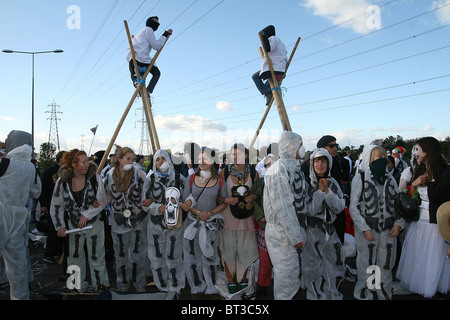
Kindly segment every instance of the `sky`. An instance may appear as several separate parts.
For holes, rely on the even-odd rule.
[[[181,151],[184,143],[195,140],[199,145],[228,150],[236,141],[249,146],[266,109],[264,98],[258,92],[251,77],[261,66],[259,31],[268,25],[274,25],[278,36],[286,46],[289,57],[297,40],[301,39],[282,85],[283,100],[293,131],[301,135],[307,150],[312,150],[322,135],[333,134],[341,147],[349,146],[357,148],[374,140],[398,135],[408,140],[430,135],[442,140],[450,135],[450,63],[450,0],[285,0],[281,1],[257,0],[93,0],[24,0],[20,1],[0,0],[0,48],[18,51],[50,51],[61,48],[64,52],[35,55],[35,150],[57,131],[51,128],[51,105],[56,104],[59,141],[61,150],[81,148],[92,154],[99,150],[105,150],[111,142],[134,149],[136,153],[148,154],[152,152],[142,113],[142,100],[136,98],[114,141],[112,137],[134,93],[126,59],[128,42],[124,24],[125,19],[132,35],[144,28],[147,17],[157,15],[161,24],[156,34],[157,38],[169,27],[174,31],[156,61],[162,75],[152,96],[152,109],[161,148]],[[0,53],[0,140],[4,141],[11,130],[31,131],[31,79],[32,55]],[[258,148],[278,141],[283,129],[274,103],[254,146]],[[98,126],[95,135],[90,129]]]

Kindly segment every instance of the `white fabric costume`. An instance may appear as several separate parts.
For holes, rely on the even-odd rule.
[[[189,213],[185,222],[184,243],[184,261],[186,274],[192,294],[200,293],[211,294],[217,293],[215,286],[217,279],[217,270],[220,266],[219,247],[219,231],[223,228],[224,222],[223,214],[221,212],[215,214],[206,221],[198,220],[195,214]],[[220,189],[220,180],[217,178],[217,182],[214,186],[206,188],[202,191],[203,188],[197,186],[193,180],[191,187],[189,182],[186,187],[192,195],[197,200],[195,207],[201,211],[210,211],[217,207],[216,201],[219,191],[223,199],[227,196],[226,182],[222,182],[222,186]],[[196,177],[191,175],[188,179]]]
[[[307,299],[312,300],[324,299],[331,300],[340,300],[344,297],[338,290],[339,286],[343,279],[345,274],[345,253],[342,249],[342,245],[333,224],[337,215],[343,211],[345,206],[345,201],[343,194],[339,185],[335,179],[331,177],[332,158],[326,149],[320,148],[314,150],[310,157],[311,161],[310,170],[310,181],[309,193],[311,202],[309,208],[307,219],[307,239],[304,245],[303,252],[303,272],[307,294]],[[328,166],[327,179],[330,181],[328,187],[328,194],[318,189],[318,179],[314,169],[313,159],[319,157],[326,156],[328,160]]]
[[[397,237],[390,237],[389,234],[394,225],[398,225],[403,229],[405,221],[395,214],[394,203],[394,197],[398,192],[398,185],[386,167],[386,179],[383,186],[377,183],[371,172],[370,165],[370,161],[374,145],[369,145],[364,148],[362,155],[362,160],[359,170],[355,175],[352,181],[351,196],[349,211],[355,227],[355,237],[357,249],[357,281],[354,291],[354,298],[361,300],[368,300],[372,299],[372,293],[368,289],[366,281],[372,274],[367,271],[369,266],[375,266],[379,267],[380,273],[380,288],[375,287],[378,299],[391,299],[392,295],[392,269],[394,265],[396,257],[396,253]],[[375,238],[375,241],[368,241],[362,233],[367,230],[371,230]],[[361,180],[364,175],[364,182]]]
[[[278,300],[288,300],[294,297],[300,286],[301,260],[301,250],[298,250],[293,246],[306,240],[305,224],[308,198],[306,181],[296,158],[296,154],[302,144],[302,138],[296,133],[285,131],[280,135],[279,148],[280,159],[273,164],[267,171],[265,176],[264,201],[264,210],[267,223],[266,228],[266,242],[274,270],[274,297]]]
[[[108,287],[109,283],[108,273],[106,268],[104,242],[105,238],[103,223],[100,219],[100,213],[105,208],[107,200],[102,180],[96,173],[97,166],[91,161],[86,177],[86,187],[81,191],[83,194],[83,200],[81,206],[76,203],[71,187],[71,183],[74,173],[63,166],[59,169],[59,177],[55,185],[50,208],[50,215],[56,230],[61,228],[65,228],[69,230],[78,228],[78,223],[81,216],[85,216],[88,220],[87,226],[92,226],[92,229],[75,233],[69,236],[69,247],[68,266],[72,265],[76,265],[80,267],[81,284],[80,292],[85,292],[89,284],[85,281],[86,275],[86,258],[84,247],[86,244],[91,281],[94,288],[100,285]],[[95,199],[102,204],[97,208],[92,207]],[[95,176],[96,182],[95,188],[90,179]],[[65,220],[65,213],[68,214],[67,226]]]
[[[184,202],[192,197],[185,193],[185,186],[186,182],[185,177],[180,174],[178,184],[173,164],[167,152],[163,150],[157,150],[153,157],[154,159],[153,165],[154,179],[147,177],[144,189],[147,198],[152,198],[153,202],[150,206],[150,217],[148,223],[147,233],[148,241],[148,257],[150,261],[154,281],[159,290],[175,292],[179,294],[185,285],[185,272],[183,262],[183,230],[182,225],[170,228],[166,224],[164,218],[164,213],[159,212],[159,207],[165,204],[165,189],[169,187],[176,187],[180,189],[181,197],[180,202]],[[169,168],[165,174],[161,174],[156,167],[156,159],[162,156],[165,158]],[[182,214],[180,209],[179,215]]]
[[[146,176],[144,172],[133,166],[133,177],[126,192],[118,192],[113,178],[114,168],[108,171],[105,183],[105,187],[108,197],[108,202],[111,206],[112,216],[110,220],[112,224],[111,230],[112,234],[116,268],[117,280],[117,288],[122,291],[127,291],[131,284],[137,289],[143,288],[146,284],[146,266],[147,244],[147,224],[149,207],[140,206],[140,203],[145,199],[144,184]],[[131,216],[124,215],[126,209],[131,210]]]
[[[8,167],[5,172],[0,178],[0,256],[4,262],[6,274],[10,284],[10,296],[11,300],[22,300],[30,298],[29,287],[29,264],[27,260],[27,249],[25,245],[26,240],[24,236],[27,232],[28,225],[27,223],[29,215],[26,205],[30,196],[37,199],[41,192],[41,183],[35,167],[31,162],[32,149],[30,145],[21,145],[14,141],[15,137],[9,133],[7,140],[7,156],[10,160]],[[31,135],[23,132],[15,131],[17,133],[21,133]],[[1,162],[6,160],[0,159]]]

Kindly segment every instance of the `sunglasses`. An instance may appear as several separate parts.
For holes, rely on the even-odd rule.
[[[328,144],[327,146],[331,148],[335,148],[336,147],[337,149],[338,145],[339,144]]]

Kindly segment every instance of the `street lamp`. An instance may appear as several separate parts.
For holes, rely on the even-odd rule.
[[[34,52],[24,51],[16,51],[8,49],[6,49],[1,52],[6,53],[14,53],[31,54],[32,56],[32,126],[31,130],[32,138],[32,143],[33,155],[34,153],[34,57],[36,54],[53,53],[63,53],[63,50],[59,49],[58,49],[51,51],[38,51]]]

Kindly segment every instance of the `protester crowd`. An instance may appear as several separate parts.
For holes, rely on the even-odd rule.
[[[450,245],[449,233],[450,169],[443,156],[439,141],[432,137],[418,138],[411,153],[410,166],[403,160],[404,148],[395,146],[389,153],[380,146],[366,145],[358,159],[350,159],[339,152],[336,137],[326,135],[317,141],[317,148],[306,154],[301,135],[284,130],[277,142],[261,149],[257,164],[251,164],[249,151],[243,144],[235,143],[221,160],[216,150],[188,142],[181,157],[158,149],[151,157],[150,165],[145,169],[143,158],[128,147],[117,146],[104,168],[97,168],[105,152],[101,151],[90,157],[85,151],[76,149],[57,153],[54,165],[39,174],[31,160],[30,134],[15,130],[8,135],[4,154],[0,161],[0,283],[10,283],[10,299],[30,299],[28,285],[33,279],[27,247],[29,225],[34,202],[28,199],[39,199],[40,210],[34,214],[41,224],[47,222],[45,262],[56,263],[55,258],[63,261],[62,278],[67,279],[71,265],[79,268],[81,281],[68,289],[82,293],[94,293],[109,289],[125,292],[145,292],[149,274],[159,291],[179,293],[189,287],[192,298],[230,299],[240,297],[264,299],[272,287],[274,300],[290,300],[304,287],[307,300],[342,300],[341,283],[350,276],[346,259],[356,257],[354,298],[360,300],[392,299],[394,278],[405,288],[428,298],[440,293],[447,294],[450,286]],[[401,192],[413,200],[417,210],[412,214],[406,211],[398,199]],[[115,288],[111,288],[106,260],[114,260]]]

